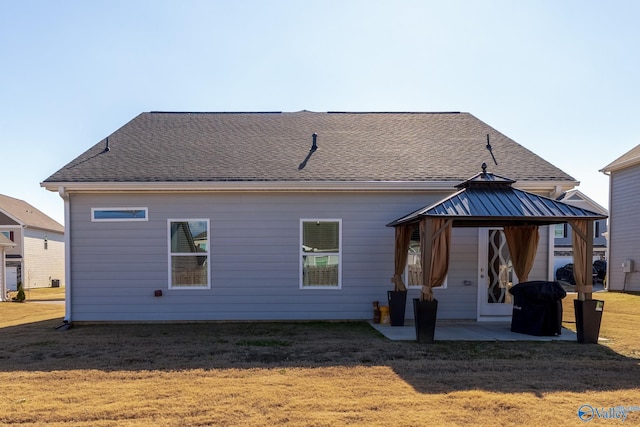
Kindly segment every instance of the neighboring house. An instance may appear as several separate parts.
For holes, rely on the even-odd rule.
[[[53,283],[63,286],[65,279],[64,242],[64,227],[51,218],[25,201],[0,194],[0,233],[16,245],[5,249],[6,264],[5,274],[7,290],[16,290],[18,282],[22,282],[25,288],[48,287]]]
[[[640,144],[603,168],[601,172],[609,175],[610,183],[610,201],[609,236],[608,285],[610,290],[619,290],[640,291],[640,237],[640,222],[638,218],[638,211],[640,207]]]
[[[292,113],[142,113],[45,180],[41,185],[64,198],[67,229],[66,320],[82,321],[370,319],[373,301],[385,302],[394,272],[394,230],[386,224],[456,192],[455,186],[480,172],[484,161],[491,172],[517,181],[513,186],[554,199],[579,184],[571,176],[468,113],[319,113],[304,111]],[[483,284],[491,246],[503,252],[505,242],[497,228],[462,227],[453,229],[449,271],[445,286],[433,290],[439,302],[439,318],[490,319],[497,302],[508,308],[499,312],[509,317],[510,298],[488,302]],[[540,228],[540,242],[530,280],[553,279],[553,225]],[[419,295],[420,287],[412,278],[410,283],[409,300]],[[407,317],[411,317],[412,307],[407,303]],[[487,136],[493,151],[487,150]],[[508,286],[516,279],[510,274]]]
[[[554,260],[554,270],[573,262],[572,241],[572,228],[568,223],[554,225],[554,232],[555,241]],[[603,215],[608,215],[608,211],[603,207],[580,191],[575,188],[561,195],[556,199],[565,203],[599,213]],[[607,227],[607,220],[603,219],[594,222],[593,261],[600,260],[606,260],[607,254],[607,241],[606,237]]]

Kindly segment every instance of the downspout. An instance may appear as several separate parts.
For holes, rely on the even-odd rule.
[[[549,193],[549,197],[555,200],[556,199],[561,195],[564,193],[561,186],[557,185],[554,190]]]
[[[607,222],[607,232],[606,241],[607,245],[606,252],[607,269],[605,277],[605,287],[607,291],[610,290],[610,274],[611,268],[608,266],[611,265],[611,235],[613,218],[612,215],[612,208],[613,186],[612,177],[610,171],[600,170],[609,177],[609,185],[608,210],[609,216]]]
[[[65,231],[64,235],[65,247],[65,314],[64,323],[71,323],[71,312],[72,301],[71,297],[72,293],[71,256],[71,225],[70,202],[70,198],[64,187],[58,187],[58,192],[64,203],[64,211]]]

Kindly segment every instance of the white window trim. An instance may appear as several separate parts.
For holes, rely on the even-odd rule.
[[[147,207],[99,207],[97,208],[91,208],[91,222],[137,222],[148,221],[149,213]],[[144,218],[95,218],[95,211],[135,211],[133,210],[144,211],[145,213]]]
[[[299,272],[299,288],[306,290],[342,290],[342,244],[343,238],[342,219],[334,218],[301,218],[299,224]],[[339,231],[338,254],[332,253],[326,255],[331,256],[338,256],[338,286],[305,286],[303,282],[303,257],[310,254],[302,250],[303,244],[303,224],[307,222],[338,222]]]
[[[206,218],[169,218],[167,221],[167,251],[168,255],[167,262],[168,273],[167,280],[168,289],[173,291],[180,290],[200,290],[211,289],[211,255],[210,236],[211,230],[210,223],[210,219]],[[171,253],[171,224],[174,222],[206,222],[207,226],[207,253]],[[207,258],[207,286],[178,286],[174,287],[172,284],[172,256],[203,256],[206,254]]]
[[[564,239],[569,238],[569,227],[568,223],[558,223],[560,224],[555,224],[553,228],[554,235],[554,239]],[[561,235],[557,235],[559,230]]]

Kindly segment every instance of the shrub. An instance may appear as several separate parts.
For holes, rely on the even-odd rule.
[[[23,282],[18,282],[17,287],[17,293],[15,297],[12,299],[16,302],[24,302],[26,298],[22,283]]]

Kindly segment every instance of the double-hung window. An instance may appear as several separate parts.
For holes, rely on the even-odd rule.
[[[565,222],[560,224],[556,224],[554,230],[554,238],[567,238],[568,236],[568,226]]]
[[[195,289],[210,288],[210,277],[209,260],[210,254],[209,219],[169,219],[168,224],[168,237],[169,289]]]
[[[342,232],[340,219],[301,219],[300,224],[301,247],[300,258],[300,287],[318,289],[341,289],[341,240]]]

